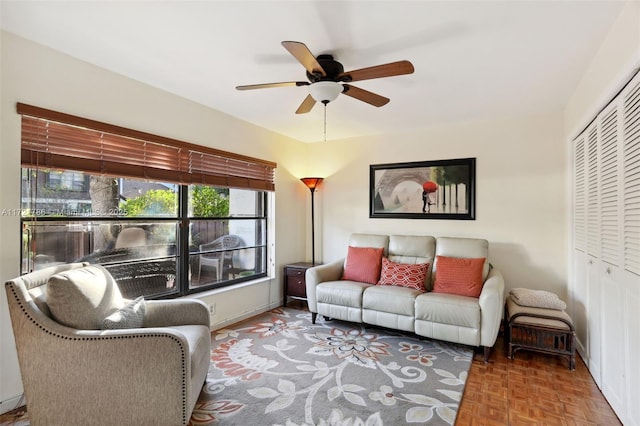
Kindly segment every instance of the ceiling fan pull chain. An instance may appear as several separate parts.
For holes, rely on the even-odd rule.
[[[326,117],[327,103],[324,103],[324,142],[326,142]]]

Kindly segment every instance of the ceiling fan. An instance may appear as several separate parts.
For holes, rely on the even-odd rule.
[[[345,72],[342,64],[338,62],[329,54],[323,54],[315,57],[304,43],[293,41],[285,41],[281,43],[305,68],[308,81],[295,81],[237,86],[236,90],[247,90],[278,87],[297,86],[309,86],[309,93],[298,108],[296,114],[309,113],[317,101],[326,104],[336,99],[340,93],[377,107],[381,107],[389,102],[389,98],[385,97],[349,84],[351,82],[408,74],[414,73],[414,68],[410,61],[404,60]]]

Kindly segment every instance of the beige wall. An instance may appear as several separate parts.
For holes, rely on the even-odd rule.
[[[217,302],[213,323],[225,324],[236,318],[279,303],[282,296],[279,274],[282,264],[310,256],[310,246],[302,236],[309,236],[309,192],[297,179],[305,175],[323,175],[327,178],[316,193],[316,258],[328,261],[345,256],[349,233],[366,232],[482,237],[490,240],[490,260],[503,271],[508,289],[522,286],[552,290],[566,297],[569,266],[567,262],[570,202],[568,198],[569,166],[567,139],[601,105],[630,70],[630,63],[638,63],[640,40],[640,3],[626,6],[600,55],[610,60],[586,73],[565,111],[551,111],[545,115],[440,126],[417,132],[327,142],[305,145],[240,121],[226,115],[81,62],[5,33],[1,34],[0,208],[19,208],[19,118],[15,113],[15,103],[19,101],[157,134],[278,162],[275,203],[275,278],[259,284],[224,291],[205,300]],[[477,157],[477,220],[471,221],[368,219],[369,164],[456,158]],[[8,401],[21,393],[21,387],[4,291],[0,292],[0,401]],[[0,281],[19,273],[19,221],[18,217],[0,216]]]
[[[303,251],[310,259],[310,244],[291,235],[309,235],[309,191],[296,179],[304,175],[326,175],[326,180],[316,194],[317,258],[329,261],[344,255],[350,232],[370,232],[482,237],[491,241],[491,261],[504,272],[508,287],[525,286],[550,289],[564,294],[566,285],[566,160],[562,143],[563,127],[560,112],[542,116],[435,127],[419,133],[372,137],[306,145],[292,141],[174,96],[167,94],[9,35],[2,34],[2,154],[0,162],[0,204],[6,208],[19,208],[19,118],[15,113],[15,101],[25,102],[161,135],[277,161],[276,230],[276,273],[283,263],[300,260]],[[368,219],[369,164],[454,158],[477,157],[477,220],[471,221]],[[268,283],[224,291],[205,300],[217,302],[213,323],[225,324],[237,318],[278,303],[281,297],[281,280],[277,277]],[[2,310],[2,388],[0,398],[4,401],[19,393],[19,380],[4,300],[0,306]],[[0,276],[3,280],[18,273],[19,219],[14,217],[2,217],[0,231],[8,243],[1,246]]]
[[[206,302],[216,302],[216,311],[212,318],[213,324],[223,324],[260,310],[279,305],[282,298],[280,272],[284,263],[300,260],[299,255],[305,251],[304,237],[290,237],[305,234],[306,219],[298,213],[304,210],[306,189],[298,180],[304,170],[288,167],[287,164],[303,165],[308,146],[173,95],[112,73],[27,41],[2,31],[1,36],[1,71],[0,192],[0,209],[18,209],[20,205],[20,119],[15,110],[15,102],[23,102],[138,130],[277,162],[279,166],[276,172],[275,224],[271,224],[271,231],[275,230],[275,239],[272,234],[269,241],[275,241],[273,265],[274,276],[266,281],[205,297]],[[0,401],[4,402],[1,412],[22,392],[4,289],[0,293]],[[0,214],[0,278],[2,282],[19,274],[20,232],[19,217]]]
[[[640,66],[640,2],[627,2],[607,37],[603,40],[599,50],[589,66],[585,71],[565,109],[564,113],[566,140],[570,140],[576,137],[579,133],[614,96],[629,79],[632,72]]]
[[[563,297],[566,293],[567,270],[566,251],[566,163],[561,116],[559,112],[542,116],[459,124],[434,128],[417,133],[380,136],[314,144],[311,151],[317,174],[327,176],[317,194],[321,230],[322,249],[319,257],[328,262],[345,256],[350,232],[364,232],[390,234],[417,234],[439,236],[460,236],[485,238],[490,241],[490,261],[504,273],[507,289],[515,287],[534,287],[558,292]],[[476,157],[477,179],[476,221],[404,219],[369,219],[369,165],[374,164],[459,158]]]

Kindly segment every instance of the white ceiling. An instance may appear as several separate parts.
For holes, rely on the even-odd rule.
[[[323,140],[323,107],[318,103],[308,115],[293,114],[308,92],[306,86],[243,91],[234,90],[236,85],[305,80],[305,70],[279,43],[284,40],[303,41],[314,54],[331,53],[349,70],[406,59],[414,63],[415,74],[359,82],[354,85],[390,98],[391,102],[380,109],[343,95],[327,106],[327,140],[409,130],[436,124],[539,113],[562,109],[624,4],[611,1],[268,1],[11,1],[1,0],[1,28],[70,55],[307,143]]]

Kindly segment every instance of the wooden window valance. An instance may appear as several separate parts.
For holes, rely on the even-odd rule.
[[[276,163],[159,136],[29,105],[17,103],[17,112],[22,115],[22,129],[21,162],[24,167],[34,167],[80,171],[93,174],[146,179],[182,184],[204,184],[224,187],[275,191],[275,173]]]

